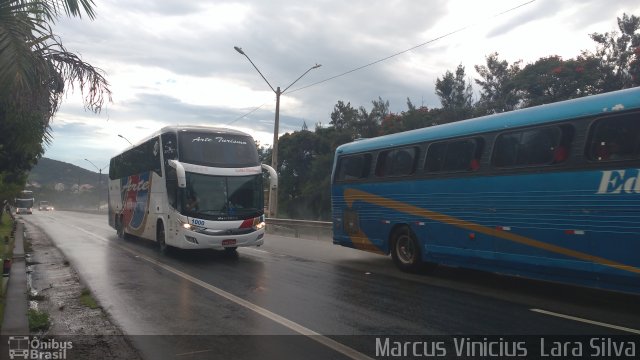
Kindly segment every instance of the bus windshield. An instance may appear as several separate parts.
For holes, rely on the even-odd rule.
[[[16,199],[15,202],[17,208],[32,208],[34,204],[34,199]]]
[[[213,176],[186,172],[187,187],[183,193],[182,206],[182,213],[188,216],[219,220],[229,220],[249,218],[262,214],[263,204],[262,175],[242,176]]]
[[[255,143],[250,136],[230,134],[206,133],[187,131],[179,132],[179,157],[182,162],[200,165],[218,167],[246,167],[259,165]]]

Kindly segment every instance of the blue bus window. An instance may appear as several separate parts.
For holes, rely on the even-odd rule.
[[[610,161],[630,159],[636,159],[640,157],[640,114],[637,113],[623,115],[605,118],[598,120],[593,124],[589,137],[590,141],[587,156],[590,160],[599,161]]]
[[[338,166],[336,180],[341,181],[351,181],[365,178],[369,175],[371,160],[371,154],[359,154],[361,155],[349,156],[341,158]]]
[[[438,172],[445,171],[449,172],[466,171],[475,171],[479,169],[480,159],[482,153],[484,141],[482,138],[467,139],[455,140],[431,144],[427,151],[427,156],[425,160],[425,171],[430,172]]]
[[[417,147],[404,148],[384,151],[379,154],[376,167],[376,176],[381,177],[390,177],[405,176],[413,174],[415,170],[416,158],[419,151]]]
[[[545,127],[505,133],[498,136],[495,143],[493,161],[493,165],[497,167],[516,167],[538,165],[547,165],[553,163],[562,157],[561,150],[556,150],[560,147],[563,133],[561,127]],[[567,158],[565,155],[561,161]]]

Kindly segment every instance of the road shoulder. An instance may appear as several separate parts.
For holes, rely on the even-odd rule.
[[[39,336],[49,338],[63,337],[67,341],[73,341],[73,357],[88,358],[140,359],[140,354],[132,345],[130,340],[114,323],[108,314],[93,297],[87,287],[62,253],[40,229],[26,221],[27,256],[26,261],[29,292],[30,308],[38,310],[49,315],[50,325],[47,330],[31,332],[31,336]]]

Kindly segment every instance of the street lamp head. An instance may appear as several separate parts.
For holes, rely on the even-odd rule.
[[[318,68],[322,66],[321,64],[317,64],[313,66],[312,69],[314,69]]]
[[[234,49],[239,53],[243,55],[247,55],[243,52],[242,48],[238,47],[239,46],[234,46]]]

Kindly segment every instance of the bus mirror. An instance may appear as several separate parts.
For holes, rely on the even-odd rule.
[[[168,163],[170,166],[176,169],[177,181],[179,189],[180,188],[186,188],[186,176],[184,168],[181,163],[175,160],[169,160]]]
[[[261,164],[262,168],[268,172],[269,173],[270,189],[274,189],[275,190],[278,186],[278,177],[277,173],[274,168],[270,166],[265,164]]]

